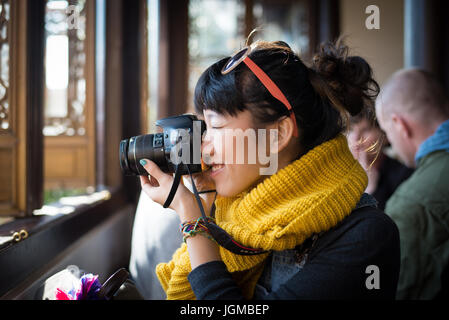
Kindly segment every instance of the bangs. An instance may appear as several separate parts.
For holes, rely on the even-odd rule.
[[[211,110],[221,114],[234,116],[245,109],[241,94],[236,84],[236,74],[235,70],[225,75],[221,74],[222,68],[229,59],[229,57],[223,59],[206,69],[200,77],[196,85],[194,93],[194,104],[196,113],[202,114],[204,110]]]

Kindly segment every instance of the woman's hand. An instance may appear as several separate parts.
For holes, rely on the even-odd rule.
[[[144,158],[141,163],[150,176],[140,176],[140,178],[142,189],[152,200],[162,205],[163,205],[167,198],[172,186],[174,178],[171,174],[164,173],[154,162]],[[183,184],[181,179],[181,182],[170,206],[180,217],[181,221],[196,219],[201,216],[200,210],[192,192]],[[201,173],[193,175],[195,184],[199,192],[205,188],[208,187],[213,189],[213,181]],[[213,201],[211,198],[211,194],[202,194],[203,206],[208,214]]]
[[[172,175],[164,173],[155,163],[144,158],[141,164],[150,175],[150,177],[144,176],[140,176],[141,183],[143,191],[153,200],[162,205],[165,201],[170,191],[174,179]],[[212,241],[205,237],[201,236],[189,237],[186,241],[190,258],[191,265],[193,269],[202,264],[212,261],[220,261],[221,259],[217,245]],[[181,222],[189,221],[198,219],[201,215],[200,211],[193,194],[187,188],[187,187],[181,182],[170,206],[179,215]],[[193,175],[195,184],[199,191],[214,187],[213,182],[208,175],[201,173]],[[203,205],[205,209],[209,208],[209,201],[203,201]],[[210,198],[210,193],[199,195],[203,198]]]

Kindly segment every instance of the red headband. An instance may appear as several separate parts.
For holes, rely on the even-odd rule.
[[[240,51],[232,57],[230,59],[222,69],[222,74],[228,73],[232,70],[243,61],[253,73],[261,82],[274,98],[278,100],[286,106],[290,113],[290,117],[294,124],[294,136],[298,138],[298,129],[295,115],[290,104],[283,93],[278,87],[260,67],[251,60],[248,56],[251,51],[251,47],[248,46]]]

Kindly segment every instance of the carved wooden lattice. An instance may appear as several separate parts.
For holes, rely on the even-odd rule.
[[[68,83],[65,94],[66,101],[55,106],[55,102],[48,98],[51,93],[46,87],[46,106],[44,135],[49,136],[67,135],[68,136],[83,136],[86,132],[86,115],[85,111],[86,97],[86,78],[85,74],[86,58],[85,42],[86,36],[86,19],[85,0],[77,0],[61,1],[49,0],[47,2],[45,30],[47,39],[52,36],[65,36],[68,40],[68,70],[61,70],[61,72],[68,72]],[[56,107],[59,109],[56,116],[49,110],[51,107],[54,111]],[[52,5],[56,2],[60,3],[57,5]],[[49,72],[48,67],[45,71]]]
[[[10,16],[10,0],[0,0],[0,132],[5,132],[10,130],[11,125],[10,121],[11,113],[9,101],[9,65],[10,61],[9,50]]]

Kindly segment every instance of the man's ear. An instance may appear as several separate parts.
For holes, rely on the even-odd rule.
[[[394,127],[397,132],[405,139],[410,139],[412,136],[412,131],[410,126],[407,120],[403,117],[399,115],[394,113],[392,116],[391,120]]]

